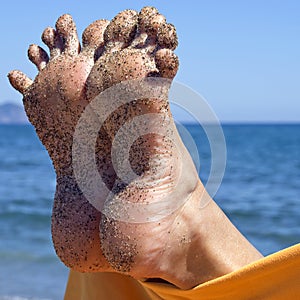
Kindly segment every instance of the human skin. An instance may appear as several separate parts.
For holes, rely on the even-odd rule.
[[[29,58],[40,70],[34,81],[19,71],[11,71],[8,78],[13,87],[23,94],[24,107],[30,121],[34,126],[38,136],[47,149],[56,171],[57,181],[52,218],[52,236],[56,253],[68,267],[81,272],[118,272],[132,276],[137,279],[161,278],[183,289],[191,288],[198,284],[228,273],[260,258],[261,254],[244,238],[205,191],[192,162],[175,128],[167,99],[147,98],[121,105],[106,119],[100,130],[95,148],[97,167],[108,188],[113,191],[112,204],[125,202],[115,208],[119,214],[126,213],[126,203],[153,203],[158,197],[163,200],[168,197],[171,190],[179,187],[180,192],[168,201],[180,201],[181,205],[169,213],[154,221],[133,222],[115,218],[96,209],[81,190],[74,172],[72,146],[76,127],[84,110],[97,95],[125,80],[140,80],[151,77],[173,79],[178,71],[178,60],[173,51],[177,45],[176,31],[154,7],[144,7],[139,14],[132,10],[126,10],[118,14],[112,21],[100,20],[93,23],[84,31],[81,48],[74,23],[70,15],[63,15],[58,19],[55,29],[47,28],[41,37],[50,50],[50,56],[38,45],[31,45],[28,52]],[[152,133],[140,136],[132,145],[130,155],[131,168],[139,175],[137,180],[124,184],[114,169],[110,152],[115,137],[119,129],[135,117],[150,113],[163,115],[165,120],[157,134]],[[180,175],[174,171],[177,167],[175,158],[185,158]],[[203,207],[199,204],[204,198],[208,204]],[[105,201],[106,195],[100,194],[99,201]],[[169,142],[168,133],[176,146]],[[151,179],[158,174],[162,174],[160,178]]]

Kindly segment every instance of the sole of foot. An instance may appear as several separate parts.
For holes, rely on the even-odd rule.
[[[33,81],[19,71],[12,71],[8,76],[13,87],[22,93],[26,112],[38,135],[48,151],[57,173],[57,184],[52,219],[52,237],[57,254],[66,265],[80,272],[115,271],[129,274],[135,277],[159,277],[163,269],[162,262],[169,246],[170,234],[174,229],[180,227],[179,212],[196,188],[198,181],[197,173],[191,160],[177,133],[170,111],[168,99],[158,99],[154,97],[139,99],[117,106],[116,110],[105,119],[99,133],[95,149],[97,168],[111,193],[109,199],[104,195],[99,194],[99,201],[107,204],[105,209],[101,212],[92,205],[78,185],[72,163],[72,150],[74,133],[83,112],[100,94],[123,82],[141,80],[149,78],[163,78],[170,82],[176,75],[178,68],[178,60],[173,51],[177,45],[176,29],[153,7],[145,7],[139,13],[132,10],[126,10],[118,14],[111,22],[100,20],[93,23],[83,33],[83,44],[81,48],[77,34],[75,25],[70,15],[64,15],[58,19],[55,29],[47,28],[41,37],[50,50],[50,59],[45,50],[36,45],[30,46],[28,54],[31,61],[37,66],[39,73]],[[129,156],[130,168],[137,175],[135,179],[123,180],[115,169],[111,150],[116,136],[120,130],[138,116],[160,114],[162,122],[157,125],[157,119],[147,120],[150,133],[138,136],[130,147]],[[168,213],[162,212],[155,222],[150,215],[148,222],[132,222],[131,213],[126,204],[141,204],[146,211],[153,204],[159,207],[160,201],[169,206],[178,203]],[[131,126],[123,140],[130,140],[130,135],[136,134]],[[114,215],[106,214],[110,209],[114,211]],[[123,216],[116,220],[115,215]],[[127,214],[129,222],[125,221]]]

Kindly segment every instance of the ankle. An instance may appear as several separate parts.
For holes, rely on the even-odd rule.
[[[229,273],[240,268],[245,265],[261,258],[261,254],[250,244],[234,226],[212,199],[208,203],[205,207],[200,208],[200,201],[205,197],[209,197],[200,181],[198,186],[192,196],[179,213],[174,223],[172,230],[173,236],[168,246],[163,259],[167,260],[167,266],[161,278],[177,286],[182,289],[189,289],[199,284]]]

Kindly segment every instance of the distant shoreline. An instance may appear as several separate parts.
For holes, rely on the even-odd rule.
[[[9,125],[13,124],[20,125],[28,125],[30,124],[27,117],[23,107],[20,105],[8,102],[7,103],[1,104],[0,107],[0,124],[3,125]]]
[[[5,102],[7,103],[0,104],[0,125],[31,125],[29,121],[24,110],[23,106],[9,102]],[[245,120],[247,121],[219,121],[222,126],[234,125],[247,126],[267,125],[265,126],[276,125],[300,125],[300,121],[251,121]],[[192,122],[189,120],[180,119],[175,113],[174,118],[176,123],[178,123],[189,126],[190,125],[199,125],[199,122]],[[210,125],[207,122],[206,125]]]

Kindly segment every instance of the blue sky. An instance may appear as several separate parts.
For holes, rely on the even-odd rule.
[[[6,75],[10,69],[20,69],[33,78],[36,74],[35,68],[27,59],[27,49],[29,44],[34,43],[42,44],[40,37],[45,27],[54,25],[57,18],[64,13],[70,13],[75,20],[80,35],[88,24],[97,19],[104,18],[110,19],[121,10],[128,8],[139,9],[146,5],[156,6],[167,18],[167,20],[176,26],[179,38],[179,46],[176,52],[180,59],[180,68],[176,80],[189,86],[205,97],[221,121],[232,122],[248,121],[255,122],[300,122],[300,1],[256,1],[195,1],[170,0],[150,1],[142,0],[138,1],[128,0],[92,1],[94,0],[76,1],[67,0],[61,1],[17,1],[6,1],[1,4],[0,20],[2,41],[0,67],[0,103],[10,101],[21,104],[21,96],[9,86]]]

